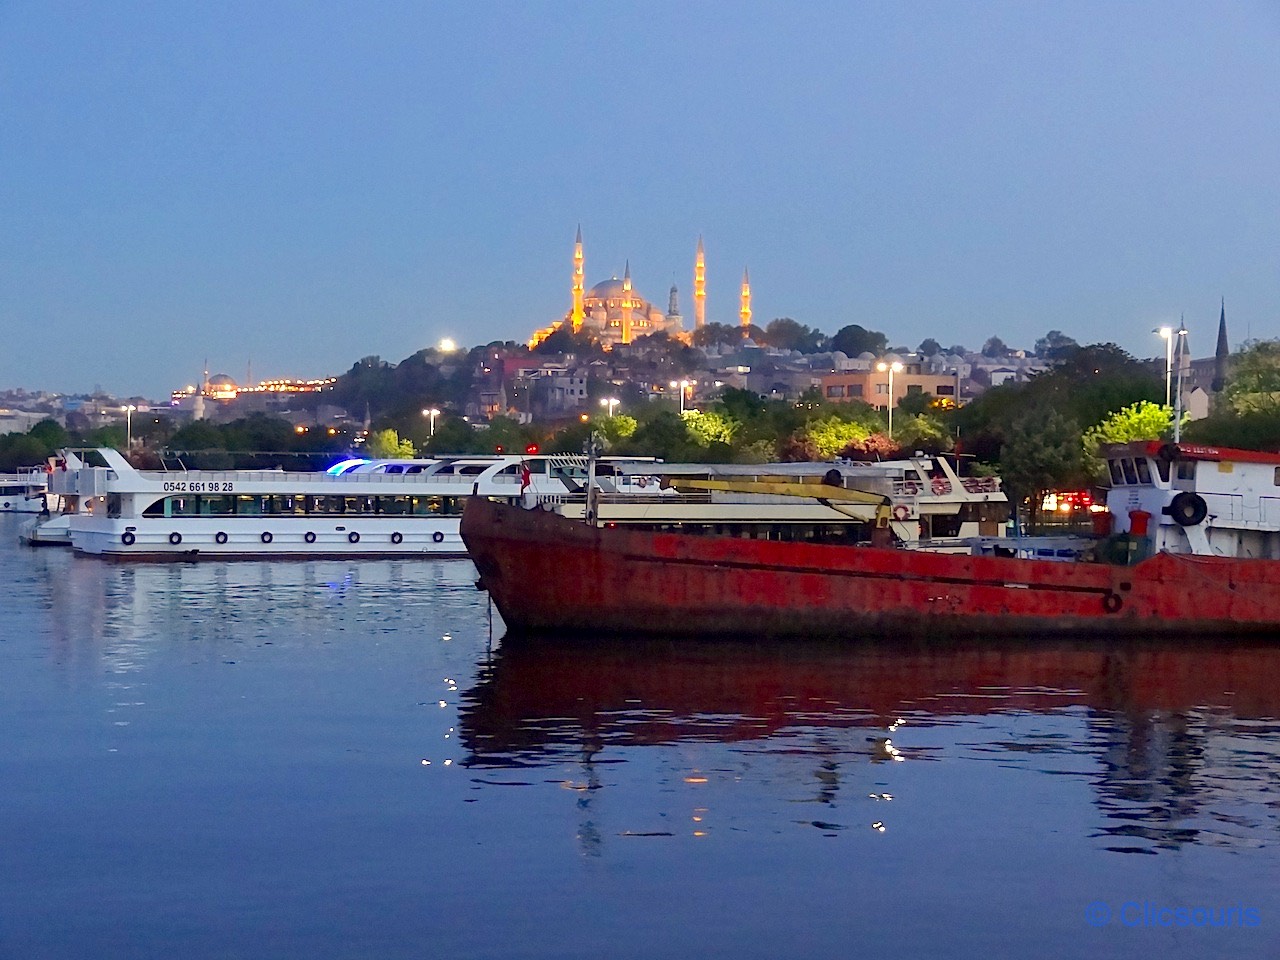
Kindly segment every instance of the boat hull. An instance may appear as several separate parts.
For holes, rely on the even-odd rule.
[[[587,526],[541,510],[528,510],[477,498],[467,504],[460,533],[502,618],[512,632],[793,638],[934,635],[987,637],[1029,634],[1088,635],[1270,634],[1280,632],[1280,561],[1224,559],[1160,554],[1131,567],[948,554],[864,546],[839,546]]]

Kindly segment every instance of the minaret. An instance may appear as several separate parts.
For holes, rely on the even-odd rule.
[[[746,330],[750,325],[752,315],[751,302],[751,293],[749,277],[747,269],[744,266],[744,271],[741,289],[741,299],[740,316],[741,324],[745,336]]]
[[[629,268],[629,259],[624,270],[621,327],[621,343],[630,344],[632,339],[632,309],[633,305],[632,292],[632,283]]]
[[[679,312],[678,297],[678,290],[674,282],[670,289],[668,309],[666,316],[667,328],[667,332],[670,333],[672,329],[682,326],[683,318]]]
[[[1212,393],[1221,393],[1226,384],[1229,347],[1227,336],[1225,316],[1225,297],[1222,302],[1215,355],[1215,371],[1211,386]]]
[[[705,301],[706,297],[705,284],[705,256],[701,234],[698,239],[695,261],[694,284],[695,328],[702,328],[705,323]]]
[[[571,318],[572,322],[572,332],[576,334],[580,331],[584,318],[584,256],[580,223],[576,235],[574,255],[573,286],[572,292],[573,302]]]

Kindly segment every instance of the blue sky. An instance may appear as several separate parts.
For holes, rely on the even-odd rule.
[[[1225,295],[1232,340],[1280,335],[1280,6],[1275,3],[598,3],[14,3],[0,9],[0,386],[158,395],[197,377],[203,363],[237,378],[338,373],[366,353],[396,361],[448,335],[465,344],[524,338],[568,309],[573,230],[583,224],[589,284],[619,272],[628,257],[638,290],[663,304],[673,276],[690,316],[692,255],[699,233],[708,248],[708,319],[734,322],[742,267],[750,266],[757,322],[784,315],[829,332],[858,322],[912,347],[926,336],[976,347],[991,334],[1025,347],[1051,328],[1155,357],[1164,349],[1150,330],[1185,313],[1197,355],[1212,351],[1219,299]]]

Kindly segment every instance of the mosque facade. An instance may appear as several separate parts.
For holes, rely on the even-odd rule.
[[[633,285],[628,260],[621,278],[615,276],[585,288],[585,259],[581,228],[579,226],[574,244],[571,307],[563,317],[535,333],[528,343],[531,348],[559,329],[569,329],[576,334],[586,332],[608,349],[619,344],[628,344],[641,337],[659,333],[688,342],[691,333],[685,330],[678,303],[678,290],[674,283],[670,289],[666,309],[648,300]],[[704,325],[706,296],[705,250],[699,236],[694,261],[694,291],[695,329]],[[744,274],[739,315],[744,326],[750,322],[750,287],[745,269]]]

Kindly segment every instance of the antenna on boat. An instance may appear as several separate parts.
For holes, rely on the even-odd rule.
[[[597,434],[592,430],[586,445],[587,467],[585,520],[589,526],[596,526],[597,501],[596,476],[596,466],[599,449]]]

